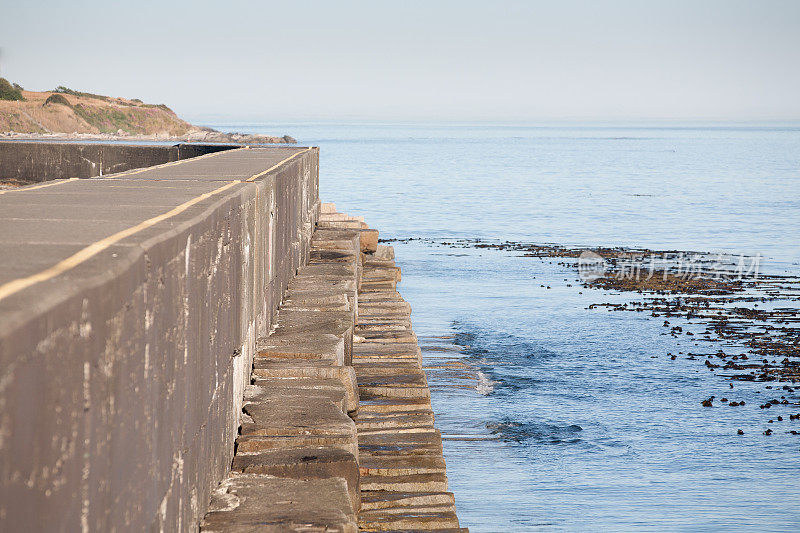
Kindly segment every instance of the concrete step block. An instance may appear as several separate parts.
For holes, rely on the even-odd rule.
[[[411,427],[383,428],[369,429],[371,428],[363,428],[358,431],[359,438],[366,436],[395,435],[425,433],[429,433],[433,428],[429,426],[413,426]]]
[[[240,432],[241,436],[324,436],[328,435],[339,436],[356,436],[356,430],[354,421],[331,401],[316,397],[285,397],[278,399],[269,399],[255,403],[246,403],[243,407],[243,411],[249,418],[243,417]]]
[[[434,507],[429,510],[421,509],[409,509],[407,513],[398,512],[397,514],[383,513],[376,511],[366,512],[358,516],[358,523],[360,531],[379,531],[396,530],[405,532],[414,531],[440,531],[444,529],[451,529],[458,528],[458,520],[454,511],[440,510]]]
[[[360,245],[360,237],[359,233],[361,228],[360,222],[357,228],[322,228],[318,226],[313,235],[312,240],[312,245],[316,243],[341,242],[345,242],[348,249],[355,252],[359,251]],[[322,221],[325,222],[332,222],[330,221]]]
[[[427,428],[427,429],[411,433],[393,433],[387,432],[366,434],[366,433],[359,434],[359,447],[367,452],[378,450],[395,450],[424,449],[426,448],[442,450],[442,442],[440,432],[434,428]]]
[[[399,492],[377,491],[362,491],[361,498],[361,512],[370,511],[387,508],[392,509],[407,507],[430,506],[454,506],[455,502],[452,492]]]
[[[387,291],[378,292],[378,291],[368,293],[363,295],[364,302],[374,302],[378,303],[385,302],[405,302],[401,295],[396,291],[387,290]]]
[[[394,267],[382,267],[378,268],[374,267],[368,268],[365,266],[362,276],[364,280],[374,281],[393,280],[399,282],[401,281],[401,272],[400,268]]]
[[[364,253],[374,253],[377,249],[379,237],[379,232],[375,229],[368,229],[362,228],[360,231],[360,251]]]
[[[338,448],[321,447],[300,448],[268,450],[253,454],[237,454],[233,461],[232,470],[238,472],[246,474],[265,474],[277,477],[307,480],[315,479],[342,478],[346,480],[352,508],[357,511],[360,507],[360,486],[359,481],[360,475],[359,464],[355,456]]]
[[[392,289],[396,288],[397,281],[392,279],[393,280],[365,280],[363,278],[359,287],[361,292],[368,292],[378,290]]]
[[[312,248],[309,254],[309,264],[336,264],[353,265],[358,266],[358,257],[353,253],[345,251],[321,249],[311,247]]]
[[[442,453],[441,449],[437,449],[433,444],[429,446],[360,446],[358,449],[358,456],[359,460],[376,459],[389,456],[408,457],[442,457]]]
[[[371,268],[392,268],[397,267],[396,262],[392,259],[389,260],[376,258],[374,254],[365,254],[363,261],[363,266],[365,271]]]
[[[335,212],[328,212],[320,214],[320,220],[326,221],[351,220],[360,222],[364,222],[364,216],[351,216],[345,213],[340,213],[333,211]]]
[[[352,359],[352,353],[354,322],[353,313],[349,311],[313,311],[285,308],[278,315],[275,321],[275,333],[295,333],[304,334],[315,333],[336,335],[344,340],[344,364],[349,364]]]
[[[338,220],[331,220],[326,218],[317,221],[317,229],[340,229],[361,230],[362,224],[360,221],[351,219],[350,218]]]
[[[393,246],[387,245],[379,244],[374,254],[375,259],[390,260],[395,260],[395,254]]]
[[[380,321],[373,319],[367,319],[364,321],[359,320],[359,321],[356,325],[356,334],[370,333],[377,334],[384,332],[411,332],[412,330],[410,319],[396,319],[392,320],[386,319]]]
[[[433,444],[426,446],[419,445],[415,446],[395,446],[397,447],[383,445],[379,446],[359,446],[358,454],[359,460],[376,459],[389,455],[405,456],[412,457],[442,457],[442,449],[437,447]]]
[[[399,361],[401,362],[392,362],[385,360],[380,360],[376,362],[360,361],[353,362],[353,366],[358,376],[379,375],[389,376],[402,374],[425,375],[422,367],[413,362]]]
[[[354,365],[362,363],[375,363],[390,362],[403,363],[411,365],[416,365],[417,368],[421,368],[421,362],[420,357],[408,354],[410,355],[400,355],[396,356],[384,355],[354,355],[353,359],[351,363]]]
[[[253,385],[245,387],[245,402],[255,402],[265,399],[272,399],[278,395],[289,396],[301,396],[305,397],[320,396],[325,397],[341,408],[344,413],[356,412],[358,408],[358,397],[348,390],[340,380],[333,378],[303,377],[272,377],[264,378],[254,375],[252,379]]]
[[[346,414],[348,405],[345,390],[337,381],[331,380],[327,383],[315,383],[304,377],[304,381],[294,380],[290,383],[286,380],[255,380],[255,384],[246,385],[243,398],[244,403],[256,403],[267,400],[276,400],[284,398],[317,398],[330,401]]]
[[[361,485],[362,491],[376,491],[380,490],[384,491],[421,492],[447,492],[447,478],[445,474],[437,473],[429,474],[417,474],[396,476],[374,475],[361,476]]]
[[[366,367],[362,366],[357,370],[357,382],[359,387],[375,386],[408,388],[419,389],[427,389],[428,386],[424,372],[420,370],[407,367],[401,371],[384,372],[385,367],[375,365],[371,371],[368,371]]]
[[[432,532],[437,533],[469,533],[469,528],[434,528],[432,529],[382,529],[378,530],[370,529],[360,529],[360,531],[380,531],[383,533],[428,533]]]
[[[442,503],[444,504],[421,504],[392,507],[386,507],[381,509],[365,510],[363,515],[359,513],[358,518],[360,524],[366,523],[371,517],[386,517],[416,514],[424,515],[434,513],[455,513],[455,504]]]
[[[328,434],[324,435],[273,435],[269,436],[253,435],[241,435],[236,438],[236,454],[247,454],[279,449],[290,449],[314,447],[324,447],[340,449],[352,454],[357,458],[361,457],[356,435],[340,435]]]
[[[301,279],[308,277],[313,279],[316,278],[338,278],[351,279],[355,274],[355,269],[348,265],[334,263],[330,264],[313,264],[302,266],[298,271],[296,278]]]
[[[404,399],[390,398],[388,399],[382,399],[360,400],[359,407],[360,413],[369,414],[402,412],[431,411],[431,406],[430,401],[424,398],[410,398]]]
[[[272,360],[328,360],[339,366],[344,366],[346,349],[345,339],[338,335],[323,333],[313,333],[293,330],[291,331],[275,331],[270,336],[257,339],[256,347],[257,351],[256,357]]]
[[[418,341],[417,337],[409,328],[395,329],[379,329],[366,330],[362,330],[358,336],[365,340],[360,342],[402,343],[417,343]]]
[[[255,357],[253,375],[253,379],[280,378],[311,378],[318,379],[323,378],[336,380],[343,387],[347,400],[347,411],[352,414],[359,409],[359,400],[356,376],[352,366],[334,366],[331,361],[275,361]]]
[[[358,300],[360,304],[359,315],[374,315],[386,318],[401,314],[411,316],[411,306],[408,302],[402,301],[390,301],[380,302],[372,300],[360,293]]]
[[[362,342],[354,346],[354,354],[365,355],[380,355],[395,356],[400,355],[413,357],[422,355],[417,342],[407,343],[390,343],[368,342]]]
[[[367,456],[360,456],[359,469],[362,476],[399,476],[421,474],[431,474],[438,473],[445,474],[446,468],[444,459],[440,456],[428,455],[403,455],[381,456]]]
[[[356,533],[358,529],[355,513],[352,508],[346,481],[340,477],[316,480],[301,480],[249,474],[230,475],[214,492],[209,510],[199,526],[201,532],[240,533],[257,531],[262,532],[291,532],[334,531],[344,533]]]
[[[364,386],[359,386],[359,395],[365,399],[378,398],[430,398],[430,393],[427,387],[421,388],[402,386],[378,385],[366,385]]]
[[[390,411],[381,411],[379,412],[367,410],[361,413],[360,421],[367,421],[371,419],[391,419],[409,416],[423,416],[434,417],[433,409],[416,408],[418,409],[410,409]]]
[[[377,429],[390,429],[392,428],[401,429],[421,427],[433,428],[434,422],[434,418],[432,414],[422,413],[415,413],[413,414],[391,416],[365,417],[360,417],[355,420],[357,431]]]

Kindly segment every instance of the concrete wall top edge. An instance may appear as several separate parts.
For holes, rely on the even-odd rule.
[[[41,269],[34,265],[26,274],[35,274],[82,250],[104,239],[110,231],[102,232],[95,238],[80,242],[54,235],[52,239],[39,245],[27,243],[20,250],[24,256],[16,258],[11,255],[12,246],[0,236],[0,249],[10,253],[0,254],[0,269],[6,276],[0,275],[0,344],[7,335],[76,294],[101,286],[134,267],[143,256],[171,242],[174,248],[184,246],[186,238],[205,219],[231,205],[245,203],[255,198],[259,190],[275,189],[275,175],[297,161],[292,160],[249,182],[243,180],[215,182],[189,195],[194,199],[204,194],[208,196],[184,210],[115,242],[99,253],[58,275],[6,296],[1,293],[4,283],[15,280],[15,275],[22,272],[19,267],[20,262],[32,263],[30,255],[43,252],[37,248],[52,249],[60,244],[66,247],[53,256],[47,255]],[[10,221],[4,218],[4,208],[15,198],[23,199],[15,195],[23,192],[41,197],[50,194],[76,202],[75,198],[91,192],[83,189],[99,183],[114,180],[128,182],[136,180],[135,176],[111,175],[86,181],[72,182],[60,180],[63,186],[44,187],[37,185],[12,191],[6,195],[0,195],[0,228],[10,226]],[[163,202],[163,191],[155,190],[149,194],[143,190],[132,194],[140,206],[146,204],[148,197],[158,202]],[[79,211],[73,218],[79,225],[85,222],[91,224],[92,214]],[[287,151],[297,154],[306,148],[298,147],[275,147],[265,151]],[[65,195],[66,187],[73,185],[82,188],[73,195]],[[123,230],[135,226],[135,222],[119,222]],[[26,243],[25,233],[14,236],[22,243]],[[62,220],[54,222],[68,227],[70,220]],[[28,227],[31,231],[37,221],[27,220]],[[240,152],[246,155],[257,152],[261,148]],[[159,208],[160,214],[172,211],[168,208]],[[239,178],[251,178],[249,174]]]

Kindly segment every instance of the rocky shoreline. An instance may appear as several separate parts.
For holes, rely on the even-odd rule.
[[[32,133],[0,132],[0,140],[31,140],[54,141],[98,141],[121,142],[189,142],[235,144],[296,144],[297,140],[288,135],[280,136],[271,136],[260,134],[227,133],[207,128],[199,128],[182,135],[175,136],[164,133],[143,135],[139,134],[130,134],[120,131],[115,134],[105,133]]]
[[[751,382],[765,401],[757,406],[766,412],[767,425],[800,419],[800,400],[796,393],[800,387],[800,277],[795,273],[780,274],[761,272],[750,257],[724,257],[706,252],[609,247],[574,247],[552,244],[489,241],[478,239],[459,239],[453,240],[408,238],[381,240],[386,243],[421,241],[432,246],[452,248],[472,248],[514,253],[522,257],[553,261],[578,275],[573,284],[565,278],[566,286],[579,290],[595,290],[602,294],[629,294],[631,298],[628,302],[608,301],[593,303],[587,309],[642,313],[663,322],[664,335],[685,339],[687,350],[665,353],[672,362],[679,358],[698,361],[709,371],[729,382],[729,394],[718,398],[708,393],[698,399],[698,407],[742,407],[747,403],[736,395],[744,382]],[[595,265],[586,263],[587,258],[602,261],[602,269],[594,270]],[[774,431],[769,425],[762,431],[767,437]],[[800,435],[800,431],[793,427],[786,430],[793,435]]]

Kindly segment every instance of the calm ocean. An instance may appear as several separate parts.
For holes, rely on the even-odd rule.
[[[760,383],[730,383],[694,361],[665,356],[692,348],[692,342],[663,334],[662,321],[640,313],[615,313],[587,307],[592,303],[629,300],[633,297],[580,288],[570,267],[511,252],[471,248],[457,249],[418,240],[394,243],[404,279],[398,289],[412,305],[414,325],[428,369],[437,426],[443,433],[449,478],[462,524],[474,531],[738,531],[800,531],[800,438],[787,430],[800,430],[800,422],[781,422],[772,436],[763,435],[769,417],[800,408],[778,406],[768,415],[759,406],[770,392]],[[471,239],[762,254],[764,270],[800,275],[800,125],[564,125],[532,126],[293,123],[257,124],[208,124],[221,130],[293,135],[301,144],[321,147],[320,181],[323,201],[335,202],[340,211],[362,216],[386,238]],[[710,394],[746,400],[746,407],[705,409],[698,403]],[[782,393],[792,404],[800,401],[799,391]]]

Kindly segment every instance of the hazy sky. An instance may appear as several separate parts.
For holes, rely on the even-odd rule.
[[[800,119],[800,0],[532,1],[315,2],[171,1],[149,2],[4,0],[0,14],[1,75],[34,90],[47,90],[59,85],[116,96],[137,97],[151,103],[166,103],[187,119],[283,120],[325,118],[415,120],[464,120],[529,121],[556,119]]]

